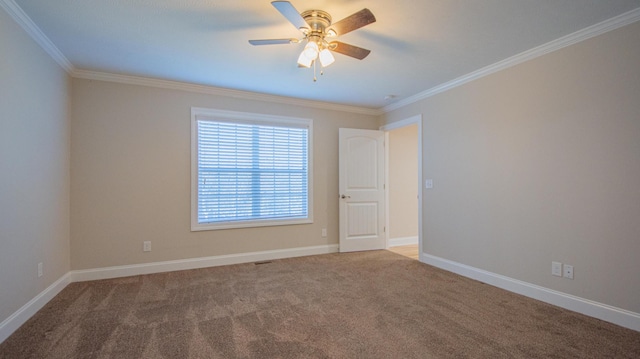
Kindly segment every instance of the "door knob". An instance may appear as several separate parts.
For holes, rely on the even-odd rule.
[[[347,198],[351,198],[351,196],[347,196],[343,194],[339,197],[343,199]]]

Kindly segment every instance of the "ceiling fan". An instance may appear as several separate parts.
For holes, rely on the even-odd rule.
[[[309,10],[299,13],[289,1],[272,1],[271,4],[292,24],[303,33],[304,37],[300,39],[296,38],[253,40],[249,40],[249,44],[256,45],[290,44],[306,41],[307,43],[298,59],[298,66],[309,68],[319,60],[322,67],[327,67],[335,61],[332,52],[340,53],[361,60],[368,56],[371,51],[366,49],[338,41],[331,41],[332,38],[343,35],[377,21],[369,9],[363,9],[333,24],[330,14],[321,10]]]

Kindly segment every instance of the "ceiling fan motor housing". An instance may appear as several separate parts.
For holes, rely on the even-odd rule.
[[[311,41],[322,41],[324,37],[328,35],[325,30],[331,25],[332,18],[329,13],[321,10],[308,10],[301,13],[301,15],[310,27],[309,31],[305,33],[306,37]]]

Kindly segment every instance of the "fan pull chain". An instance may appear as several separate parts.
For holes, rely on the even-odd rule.
[[[313,71],[314,75],[313,80],[315,82],[317,82],[317,69],[316,65],[317,61],[315,59],[313,62]],[[324,69],[321,65],[320,71],[320,75],[323,76],[324,74]]]
[[[314,60],[313,63],[314,70],[314,74],[313,81],[316,82],[317,82],[316,71],[316,65],[317,61]]]
[[[314,60],[313,63],[313,81],[316,82],[317,82],[317,60]],[[323,76],[324,74],[324,66],[323,68],[321,64],[320,67],[320,75]]]

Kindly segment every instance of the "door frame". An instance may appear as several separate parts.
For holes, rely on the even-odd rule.
[[[423,218],[422,214],[423,204],[422,200],[423,196],[422,150],[423,146],[422,141],[422,114],[418,114],[400,121],[395,122],[384,125],[378,129],[385,132],[385,179],[385,183],[389,184],[389,148],[388,143],[389,131],[416,124],[418,128],[418,137],[417,142],[418,152],[417,156],[418,176],[417,182],[418,188],[418,239],[419,261],[424,263],[423,244]],[[389,222],[389,190],[387,186],[385,193],[385,225],[386,229],[385,233],[386,245],[388,249],[390,237],[389,236],[390,231]]]

